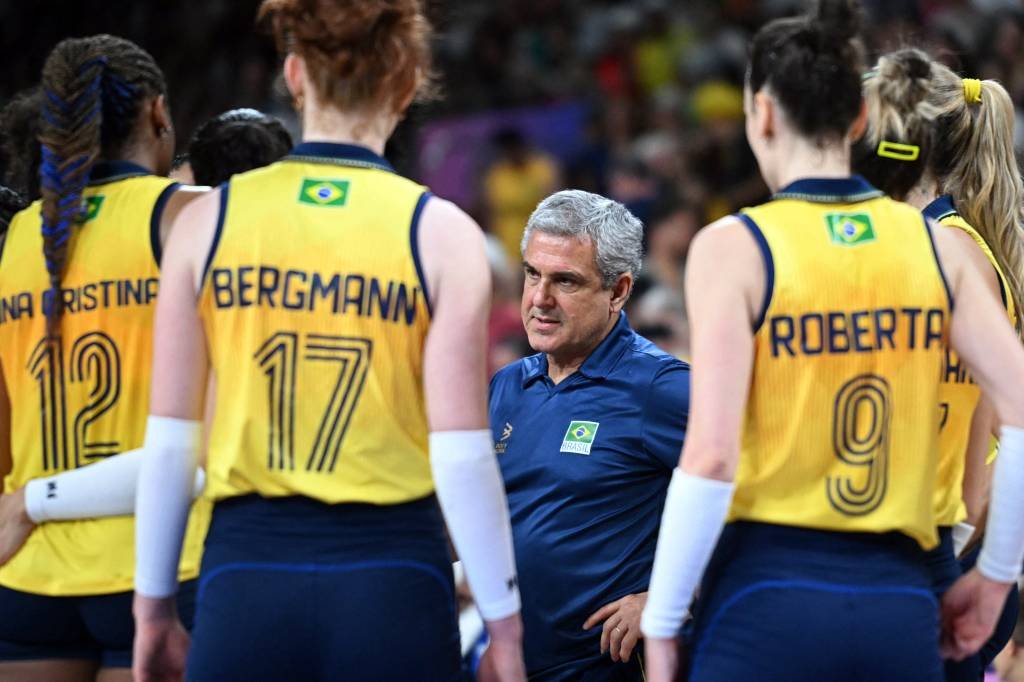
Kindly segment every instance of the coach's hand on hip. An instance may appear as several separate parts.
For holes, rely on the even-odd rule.
[[[642,636],[640,630],[640,618],[647,599],[647,592],[626,596],[604,606],[590,616],[583,625],[584,631],[604,622],[600,645],[602,653],[609,651],[612,660],[628,662],[637,643]]]

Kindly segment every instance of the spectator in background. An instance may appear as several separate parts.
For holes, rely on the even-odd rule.
[[[530,352],[519,311],[519,293],[522,283],[521,269],[517,262],[515,266],[496,237],[489,234],[486,238],[486,249],[492,277],[492,299],[488,331],[488,377],[492,376],[496,370],[521,358]]]
[[[520,131],[510,128],[499,131],[492,139],[499,155],[486,173],[484,180],[485,201],[489,219],[489,231],[497,237],[508,255],[519,253],[519,242],[523,226],[538,203],[559,185],[560,174],[558,165],[552,158],[542,152],[531,148]]]
[[[42,103],[42,90],[37,86],[18,93],[0,112],[0,182],[31,201],[40,198],[39,168],[41,153],[38,141]]]
[[[536,354],[501,369],[491,382],[490,421],[508,496],[523,603],[524,655],[531,680],[638,681],[644,678],[635,650],[639,639],[639,616],[646,599],[660,509],[681,448],[688,414],[689,370],[686,364],[664,353],[631,329],[622,309],[630,295],[641,260],[642,225],[621,203],[574,189],[547,197],[530,217],[522,241],[525,276],[521,305],[522,322]]]
[[[187,165],[191,170],[192,177],[190,184],[217,186],[226,181],[233,175],[273,163],[287,154],[293,146],[292,138],[280,121],[254,109],[242,108],[225,112],[206,122],[197,129],[190,140],[186,157],[179,166],[181,177],[188,181],[184,170]]]

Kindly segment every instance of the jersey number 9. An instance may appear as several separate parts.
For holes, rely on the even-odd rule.
[[[892,399],[889,385],[883,378],[872,374],[862,374],[845,383],[836,396],[833,415],[833,443],[836,456],[844,464],[864,470],[857,475],[828,477],[826,486],[829,503],[843,515],[858,516],[867,514],[878,508],[886,494],[889,471],[889,441]]]

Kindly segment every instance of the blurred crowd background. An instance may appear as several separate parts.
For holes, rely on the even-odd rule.
[[[415,107],[389,144],[388,156],[398,169],[467,209],[490,234],[496,293],[491,333],[491,364],[496,368],[528,352],[519,319],[519,235],[536,202],[557,189],[575,187],[605,194],[625,203],[647,226],[644,270],[627,311],[635,328],[669,351],[686,358],[688,334],[682,288],[687,250],[695,231],[711,220],[763,199],[768,194],[744,138],[742,88],[748,38],[766,20],[800,10],[802,3],[794,0],[633,0],[430,0],[427,4],[438,33],[435,49],[443,99]],[[45,55],[60,38],[104,32],[121,34],[150,50],[166,73],[180,147],[199,123],[227,109],[247,106],[278,116],[297,135],[297,123],[279,75],[279,61],[270,39],[254,25],[259,0],[148,0],[131,4],[77,0],[20,2],[0,1],[0,48],[4,52],[5,76],[0,81],[0,105],[37,81]],[[1024,148],[1024,0],[863,0],[870,19],[865,37],[871,55],[906,45],[922,46],[964,75],[1001,80],[1018,106],[1017,148]]]

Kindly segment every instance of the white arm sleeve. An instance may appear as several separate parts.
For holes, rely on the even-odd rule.
[[[176,592],[181,548],[191,504],[201,436],[201,423],[196,421],[154,416],[148,418],[143,460],[140,468],[136,505],[136,556],[135,591],[142,596],[158,598],[171,596]]]
[[[641,630],[645,637],[670,639],[677,635],[692,600],[695,591],[714,550],[728,514],[734,488],[733,483],[690,475],[676,468],[669,486],[658,539],[647,601],[641,620]]]
[[[508,507],[501,475],[494,453],[489,430],[473,431],[446,431],[430,433],[430,457],[437,495],[453,543],[465,570],[467,579],[481,614],[485,620],[496,620],[518,613],[520,606]]]
[[[1000,433],[999,454],[995,464],[987,524],[981,552],[977,562],[977,568],[982,575],[994,581],[1006,583],[1016,581],[1021,574],[1024,557],[1024,469],[1024,428],[1003,425]]]
[[[26,485],[25,500],[27,515],[37,524],[46,522],[130,515],[135,511],[136,491],[144,450],[138,449],[119,454],[96,463],[49,477],[33,479]],[[192,497],[200,496],[205,484],[205,475],[202,469],[197,469]]]

